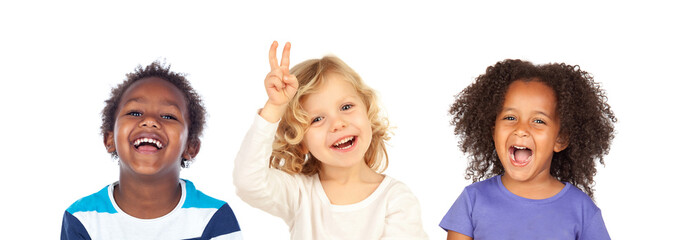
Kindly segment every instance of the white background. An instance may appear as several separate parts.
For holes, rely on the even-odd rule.
[[[688,166],[683,139],[686,135],[686,78],[688,47],[686,7],[672,2],[635,3],[557,2],[432,2],[414,3],[403,1],[375,2],[274,2],[228,3],[204,1],[123,2],[109,3],[57,1],[0,3],[0,154],[0,214],[3,239],[58,239],[63,211],[73,202],[118,179],[117,165],[106,152],[99,134],[100,112],[111,89],[139,64],[146,65],[157,59],[171,63],[173,71],[188,73],[188,79],[204,99],[209,115],[196,164],[182,171],[182,177],[193,180],[200,189],[211,196],[228,201],[236,214],[246,239],[288,239],[288,229],[282,220],[246,205],[235,194],[231,176],[235,154],[255,114],[267,99],[262,82],[268,70],[268,51],[271,41],[292,41],[292,64],[329,54],[338,55],[362,76],[365,82],[377,90],[395,132],[389,146],[390,166],[385,173],[408,184],[421,203],[424,228],[432,240],[447,237],[437,224],[468,182],[463,178],[467,160],[458,149],[447,111],[455,96],[487,67],[506,58],[521,58],[538,64],[552,62],[576,64],[593,75],[606,91],[617,118],[616,136],[604,167],[598,168],[596,197],[612,239],[671,239],[685,234],[686,192],[683,174]]]

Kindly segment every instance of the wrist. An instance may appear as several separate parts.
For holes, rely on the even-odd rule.
[[[267,121],[273,123],[277,122],[281,119],[282,115],[286,112],[287,104],[280,105],[276,105],[272,104],[268,101],[262,109],[260,110],[259,115]]]

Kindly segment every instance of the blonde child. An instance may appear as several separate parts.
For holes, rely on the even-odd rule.
[[[613,124],[616,120],[607,102],[604,92],[589,74],[574,66],[559,64],[534,65],[529,62],[517,60],[504,60],[491,67],[458,95],[450,111],[456,135],[461,137],[460,148],[470,156],[466,179],[472,178],[475,183],[465,188],[439,225],[449,233],[447,239],[609,239],[600,210],[592,201],[596,159],[603,163],[602,157],[608,152],[613,135]]]
[[[327,57],[305,61],[289,70],[290,43],[285,44],[280,65],[276,58],[277,43],[273,41],[269,56],[271,70],[264,82],[269,98],[264,107],[260,110],[244,140],[235,162],[234,179],[238,195],[249,204],[281,218],[289,225],[291,239],[307,240],[314,239],[427,239],[421,223],[419,203],[406,185],[381,173],[387,166],[385,142],[388,138],[386,119],[380,117],[374,91],[364,84],[356,73],[337,57]]]

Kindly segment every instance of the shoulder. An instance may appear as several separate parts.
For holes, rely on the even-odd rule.
[[[381,190],[386,199],[390,206],[398,205],[402,205],[406,206],[413,205],[418,205],[419,203],[416,197],[408,186],[402,182],[393,178],[389,176],[385,176],[385,178],[379,187],[385,188]]]
[[[466,187],[466,189],[479,190],[489,190],[498,189],[501,184],[501,175],[497,175],[481,181],[473,183],[470,185]]]
[[[240,232],[240,228],[237,220],[231,208],[226,202],[209,196],[198,190],[192,182],[185,179],[181,179],[186,190],[186,197],[182,208],[190,216],[197,216],[201,215],[212,216],[206,225],[202,235],[201,239],[209,239],[220,236],[234,236]]]
[[[285,172],[281,170],[271,169],[283,176],[287,176],[284,178],[293,179],[293,183],[298,189],[301,194],[313,194],[318,191],[323,189],[322,184],[320,180],[319,174],[317,173],[310,175],[306,175],[301,173],[291,174]]]
[[[383,187],[385,192],[392,195],[401,194],[411,193],[411,191],[409,187],[404,183],[389,176],[385,176],[383,180],[380,184],[380,187]]]
[[[463,209],[460,211],[471,211],[475,206],[485,202],[494,202],[504,200],[504,194],[500,188],[500,176],[496,176],[485,180],[473,183],[465,187],[458,197],[457,197],[449,211],[455,211],[458,209]]]
[[[574,214],[576,214],[579,218],[580,223],[582,227],[581,239],[610,239],[599,207],[597,207],[593,200],[581,190],[569,183],[566,184],[568,189],[566,193],[562,198],[564,204],[571,207]]]
[[[220,209],[226,202],[209,196],[198,190],[195,186],[191,181],[185,179],[181,179],[182,182],[184,182],[186,192],[186,196],[185,201],[182,208],[209,208]]]
[[[593,215],[599,213],[600,209],[596,205],[590,197],[581,190],[574,185],[570,184],[571,183],[566,183],[566,187],[567,189],[565,195],[561,198],[573,207],[580,208],[584,214],[588,214]]]
[[[66,211],[72,214],[79,212],[87,212],[110,213],[115,213],[117,212],[112,203],[110,199],[109,193],[109,189],[110,185],[103,187],[100,191],[95,193],[88,196],[82,198],[78,200],[68,207]]]
[[[501,180],[499,175],[477,182],[473,183],[465,187],[462,194],[463,195],[474,197],[478,195],[492,195],[496,193],[500,190]]]
[[[229,237],[234,236],[241,235],[240,227],[236,218],[232,210],[229,205],[225,203],[215,212],[205,227],[201,239],[210,239],[221,236],[225,236]]]

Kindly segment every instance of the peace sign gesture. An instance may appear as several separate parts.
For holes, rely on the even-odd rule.
[[[264,81],[265,87],[269,98],[260,114],[265,119],[271,122],[275,122],[279,120],[286,110],[287,105],[295,94],[298,87],[298,82],[297,78],[289,73],[289,60],[291,43],[287,42],[284,47],[281,62],[278,64],[276,53],[278,46],[278,44],[275,40],[270,47],[269,56],[269,61],[271,70],[267,75]]]

